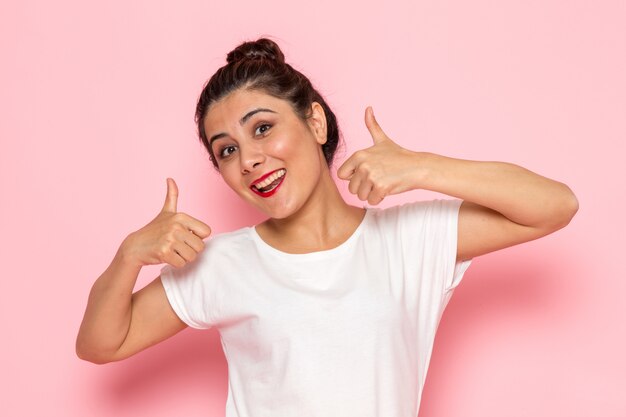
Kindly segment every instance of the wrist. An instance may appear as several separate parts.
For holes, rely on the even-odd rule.
[[[409,174],[408,183],[411,190],[418,189],[427,189],[434,172],[435,172],[436,160],[437,155],[432,153],[424,152],[406,151],[410,153],[409,158],[409,165],[410,169],[405,170]]]
[[[123,267],[128,268],[141,269],[143,263],[135,256],[133,248],[133,232],[124,239],[117,251],[114,258],[114,263],[118,264]]]

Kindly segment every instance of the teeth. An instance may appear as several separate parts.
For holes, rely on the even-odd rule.
[[[258,189],[260,189],[266,187],[272,183],[272,182],[281,177],[286,173],[286,169],[281,169],[271,175],[263,181],[254,185]]]

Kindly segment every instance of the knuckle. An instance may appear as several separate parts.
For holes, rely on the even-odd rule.
[[[169,232],[173,235],[177,234],[178,233],[187,231],[187,229],[184,225],[179,222],[176,222],[171,225]]]
[[[176,252],[172,251],[168,259],[170,259],[170,263],[177,267],[181,267],[185,265],[186,263],[185,259]]]
[[[160,262],[165,262],[167,259],[169,254],[169,250],[166,247],[162,246],[157,250],[156,256]]]
[[[172,227],[165,232],[163,238],[164,244],[169,246],[177,240],[176,237],[176,232],[177,232],[176,228]]]
[[[172,217],[176,223],[177,224],[179,224],[183,222],[187,219],[188,216],[184,213],[180,212],[174,213]]]

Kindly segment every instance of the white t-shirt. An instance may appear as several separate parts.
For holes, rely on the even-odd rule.
[[[462,200],[434,200],[410,203],[385,209],[368,208],[361,224],[345,242],[333,249],[305,254],[290,254],[277,250],[263,241],[252,226],[213,236],[195,261],[182,268],[162,267],[161,276],[168,299],[177,315],[189,326],[201,329],[217,327],[228,364],[229,389],[225,417],[413,417],[417,415],[436,331],[445,307],[471,261],[456,262],[458,210]]]

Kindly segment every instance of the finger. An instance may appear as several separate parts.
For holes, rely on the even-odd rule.
[[[370,197],[368,199],[368,203],[373,206],[378,205],[381,201],[382,203],[383,198],[381,197],[372,197],[370,194]]]
[[[178,268],[182,267],[187,263],[185,259],[179,255],[176,251],[173,250],[165,257],[164,262],[168,264]]]
[[[362,180],[359,176],[358,173],[357,175],[353,175],[350,179],[348,187],[349,192],[352,194],[357,194],[359,189],[361,185]]]
[[[371,182],[367,181],[362,181],[358,189],[357,195],[359,199],[363,201],[368,200],[368,198],[373,189],[373,185]]]
[[[379,189],[375,188],[373,188],[368,197],[368,203],[371,205],[375,205],[379,204],[384,198],[386,196],[382,193],[381,193]]]
[[[197,252],[188,245],[183,242],[174,242],[172,245],[172,249],[182,257],[186,262],[190,262],[194,260],[197,256]]]
[[[165,202],[161,212],[167,212],[176,213],[177,209],[178,188],[175,182],[172,178],[167,178],[167,192]]]
[[[178,213],[180,223],[185,226],[188,230],[192,231],[195,235],[202,239],[209,237],[211,233],[211,228],[207,224],[184,213]]]
[[[374,116],[373,109],[371,106],[367,106],[365,114],[365,123],[373,139],[374,145],[388,139],[387,135],[384,132],[376,120]]]
[[[344,180],[349,180],[353,174],[355,169],[355,165],[351,157],[343,163],[337,171],[337,177]]]
[[[194,251],[198,253],[203,250],[205,245],[203,241],[190,230],[186,231],[176,231],[176,238],[191,247]]]

